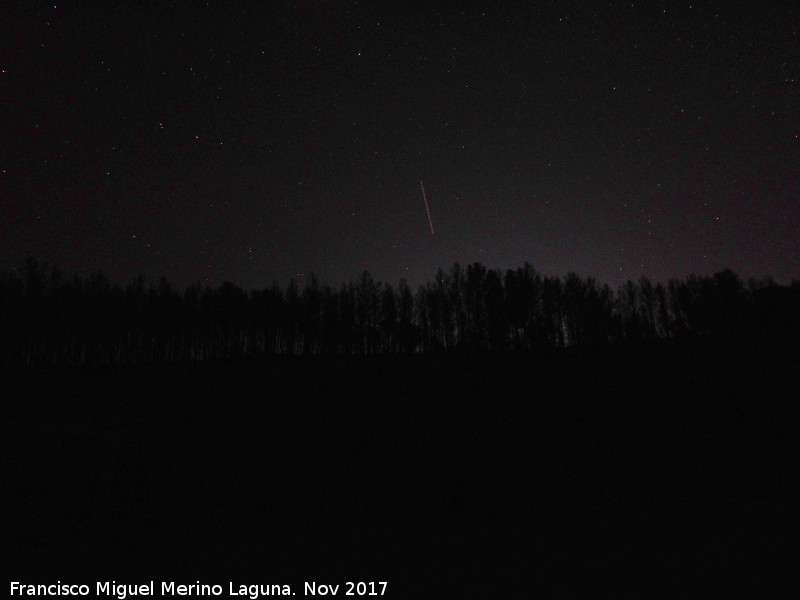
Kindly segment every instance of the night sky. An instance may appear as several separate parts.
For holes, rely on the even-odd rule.
[[[418,284],[454,262],[506,269],[530,262],[542,273],[591,275],[613,286],[644,275],[660,281],[730,267],[744,277],[772,275],[781,282],[800,276],[800,10],[766,3],[555,2],[509,8],[486,2],[482,8],[406,7],[404,2],[240,2],[19,3],[0,7],[0,99],[0,270],[20,267],[28,255],[84,275],[99,269],[123,285],[141,272],[151,281],[162,275],[180,288],[198,280],[215,286],[226,279],[248,289],[316,275],[333,286],[369,270],[378,282]],[[424,181],[435,232],[431,234],[419,181]]]

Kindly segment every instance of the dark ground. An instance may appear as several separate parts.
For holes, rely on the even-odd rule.
[[[388,581],[387,597],[461,597],[470,592],[486,592],[486,597],[508,597],[526,584],[531,595],[554,586],[561,597],[574,588],[593,594],[630,591],[704,598],[720,579],[740,589],[746,582],[762,592],[790,578],[786,592],[798,590],[798,427],[797,346],[694,343],[544,355],[262,359],[230,364],[27,370],[4,374],[3,429],[4,495],[11,499],[9,579],[35,582],[160,581],[221,583],[290,583],[302,598],[302,582]]]

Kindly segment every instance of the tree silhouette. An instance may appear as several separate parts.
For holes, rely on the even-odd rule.
[[[616,293],[592,278],[569,272],[565,278],[541,275],[529,264],[502,272],[473,262],[464,269],[456,262],[448,271],[438,269],[433,279],[412,291],[404,279],[396,287],[376,281],[368,271],[336,288],[323,284],[312,274],[301,287],[293,278],[283,292],[275,281],[270,288],[248,292],[227,281],[215,289],[195,282],[179,294],[164,277],[149,287],[141,275],[122,288],[100,273],[68,279],[59,270],[29,258],[21,269],[0,273],[0,360],[3,365],[170,362],[236,358],[261,354],[402,354],[465,351],[527,351],[551,348],[599,346],[622,342],[635,343],[671,338],[706,337],[725,339],[798,337],[800,281],[787,288],[768,278],[744,282],[728,268],[710,276],[695,275],[654,284],[647,278],[626,282]]]

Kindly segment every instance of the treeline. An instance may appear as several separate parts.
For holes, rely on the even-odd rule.
[[[337,288],[322,284],[313,275],[301,289],[293,279],[283,291],[275,284],[266,289],[246,291],[228,282],[216,288],[195,284],[180,293],[162,277],[158,285],[147,286],[141,276],[125,287],[113,284],[100,272],[87,278],[65,278],[61,272],[29,258],[23,269],[0,274],[0,365],[164,362],[235,358],[259,354],[377,354],[516,351],[643,342],[655,339],[747,335],[797,334],[800,311],[800,281],[786,288],[769,279],[745,283],[729,269],[710,276],[695,275],[661,284],[642,278],[615,289],[571,272],[565,278],[542,275],[529,264],[502,272],[476,263],[463,268],[456,263],[413,291],[403,279],[396,287],[375,281],[368,272]]]

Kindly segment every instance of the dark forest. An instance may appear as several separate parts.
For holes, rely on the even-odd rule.
[[[360,577],[389,582],[388,597],[412,597],[421,580],[429,597],[444,597],[456,590],[519,590],[532,559],[540,585],[592,591],[612,572],[627,578],[608,589],[643,589],[664,569],[656,556],[698,562],[712,555],[722,564],[752,559],[751,547],[771,566],[777,558],[774,540],[796,541],[789,523],[794,506],[797,406],[793,372],[798,357],[800,284],[781,285],[769,278],[745,282],[730,270],[655,283],[644,278],[615,289],[572,273],[563,278],[540,274],[530,265],[502,272],[477,264],[454,266],[414,290],[402,280],[397,287],[375,281],[367,272],[337,288],[310,279],[248,292],[230,283],[177,291],[164,279],[151,286],[141,276],[123,288],[99,273],[81,279],[30,259],[22,268],[0,275],[2,378],[9,397],[3,404],[3,455],[7,460],[10,539],[15,573],[83,580],[221,582],[239,576],[266,582],[265,561],[295,587],[312,577]],[[681,571],[665,589],[677,590],[689,575]]]
[[[57,267],[50,268],[31,258],[22,269],[0,274],[0,356],[4,365],[45,364],[151,363],[233,359],[264,354],[295,355],[376,355],[524,351],[629,344],[668,339],[734,338],[751,340],[754,336],[775,342],[797,335],[800,316],[800,280],[783,287],[770,278],[744,282],[731,270],[655,283],[644,277],[613,290],[594,279],[569,272],[565,278],[543,275],[529,264],[503,272],[475,263],[464,268],[456,263],[413,291],[403,279],[395,286],[375,281],[368,271],[336,288],[319,282],[313,274],[302,287],[293,279],[283,290],[275,283],[267,289],[246,291],[227,281],[217,288],[195,284],[180,292],[162,277],[157,285],[146,285],[143,276],[121,288],[98,271],[87,278],[65,277]]]

